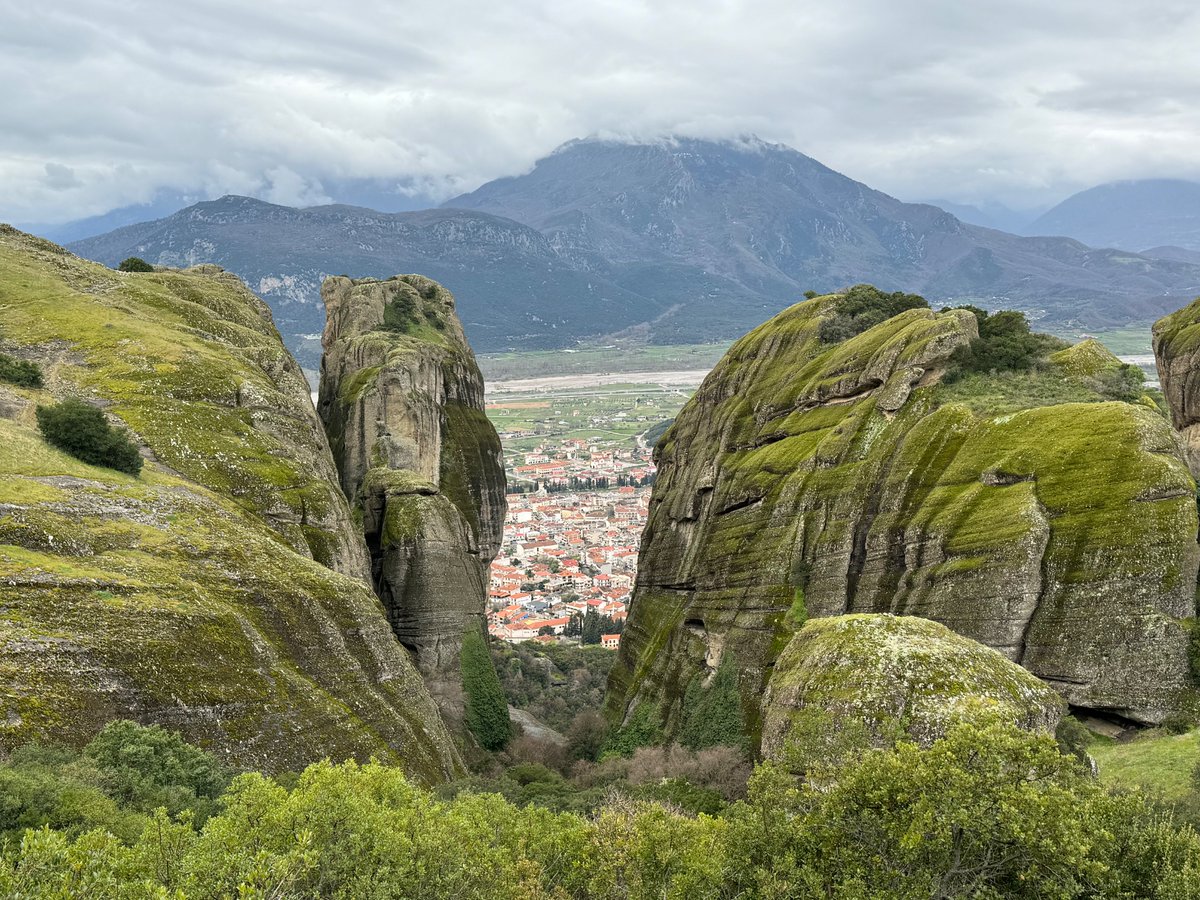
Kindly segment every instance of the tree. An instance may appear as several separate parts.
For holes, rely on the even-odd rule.
[[[602,634],[600,617],[594,609],[589,609],[583,618],[581,629],[581,643],[585,645],[600,643]]]
[[[132,272],[136,273],[153,272],[155,268],[144,260],[137,257],[129,257],[122,261],[118,266],[118,270],[124,272]]]
[[[140,473],[143,461],[137,449],[124,432],[110,427],[100,409],[71,397],[54,406],[37,406],[36,414],[39,429],[47,442],[88,464],[107,467],[136,476]]]
[[[507,744],[513,732],[508,710],[508,705],[495,670],[482,630],[472,627],[467,630],[463,638],[460,660],[464,690],[466,694],[466,724],[484,749],[494,751],[501,749]]]

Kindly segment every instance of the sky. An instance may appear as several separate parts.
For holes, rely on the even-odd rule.
[[[567,139],[593,135],[639,140],[671,135],[727,138],[750,134],[794,147],[845,174],[906,200],[933,199],[1043,209],[1077,190],[1112,180],[1153,177],[1200,178],[1200,5],[1183,2],[892,0],[690,0],[686,3],[624,0],[341,0],[193,0],[187,3],[96,0],[0,1],[0,221],[59,223],[150,200],[165,192],[195,200],[236,192],[294,206],[341,200],[357,185],[393,195],[396,207],[443,200],[498,176],[519,174]]]

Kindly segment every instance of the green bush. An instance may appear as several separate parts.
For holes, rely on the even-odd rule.
[[[53,406],[37,406],[36,414],[39,429],[47,442],[86,463],[110,468],[136,476],[140,473],[143,461],[136,447],[123,431],[110,427],[100,410],[82,401],[71,398]]]
[[[34,363],[18,359],[7,354],[0,353],[0,381],[23,387],[40,387],[44,384],[41,368]]]
[[[818,334],[822,343],[836,343],[846,340],[907,310],[918,308],[929,308],[928,302],[922,296],[900,292],[887,293],[867,284],[859,284],[848,289],[837,302],[832,316],[823,320],[819,327]]]
[[[631,756],[638,748],[661,744],[664,736],[650,704],[641,704],[635,708],[625,724],[611,732],[605,745],[604,753],[612,753],[626,757]]]
[[[968,345],[957,350],[952,356],[945,381],[949,383],[969,373],[982,373],[1032,370],[1045,360],[1049,353],[1069,346],[1066,342],[1048,335],[1032,332],[1023,312],[1007,310],[993,314],[974,306],[967,305],[955,308],[972,312],[977,318],[979,337]]]
[[[213,756],[185,742],[180,735],[157,726],[144,727],[130,721],[116,721],[107,725],[85,749],[84,754],[103,774],[102,784],[106,793],[126,807],[148,812],[161,806],[173,814],[189,808],[204,818],[210,813],[216,800],[229,783],[229,773]]]
[[[692,750],[718,746],[745,747],[746,739],[737,674],[732,655],[725,655],[708,686],[703,685],[703,676],[698,672],[688,684],[683,701],[682,722],[679,733],[679,743]]]
[[[238,776],[222,795],[220,809],[200,829],[191,817],[142,816],[146,828],[124,840],[100,830],[35,829],[0,845],[0,896],[33,898],[268,897],[322,898],[467,897],[483,900],[570,896],[576,900],[674,898],[1009,898],[1195,900],[1200,879],[1200,839],[1135,793],[1111,794],[1073,758],[1061,756],[1052,738],[1000,725],[958,725],[927,749],[908,742],[868,751],[799,777],[771,762],[756,769],[746,799],[730,803],[720,791],[688,779],[648,777],[630,792],[611,792],[592,815],[557,814],[544,807],[565,802],[563,779],[539,766],[516,766],[501,777],[503,795],[463,787],[435,794],[411,783],[400,770],[375,763],[314,763],[289,787],[258,773]]]
[[[506,746],[512,735],[512,727],[508,711],[508,705],[497,675],[483,634],[477,628],[471,628],[464,634],[461,653],[461,667],[464,690],[466,695],[466,725],[485,750],[496,751]]]
[[[143,259],[136,257],[129,257],[122,261],[118,266],[118,270],[124,272],[132,272],[141,273],[154,271],[154,267]]]

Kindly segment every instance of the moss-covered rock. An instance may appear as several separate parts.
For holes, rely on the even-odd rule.
[[[464,714],[460,656],[463,634],[484,632],[488,566],[499,549],[505,511],[505,480],[499,438],[484,413],[482,377],[455,313],[453,296],[435,282],[414,274],[381,281],[329,277],[321,288],[327,311],[319,409],[332,445],[346,496],[353,498],[372,556],[373,581],[398,638],[412,653],[437,701],[452,721],[459,722]]]
[[[1152,330],[1152,344],[1164,396],[1168,406],[1172,422],[1182,439],[1193,476],[1200,480],[1200,297],[1191,304],[1157,321]]]
[[[0,229],[0,275],[6,351],[37,362],[45,373],[44,389],[0,387],[0,750],[34,739],[83,743],[112,717],[166,724],[238,765],[275,771],[295,769],[324,756],[389,759],[423,780],[436,781],[460,771],[459,757],[420,678],[393,634],[367,581],[367,553],[336,481],[336,471],[301,373],[284,349],[266,307],[236,279],[214,268],[124,274],[75,258],[60,248],[9,229]],[[36,430],[34,407],[68,396],[100,405],[114,422],[130,429],[147,461],[139,479],[83,463],[46,445]]]
[[[679,730],[687,684],[729,653],[737,664],[746,726],[755,740],[761,727],[763,691],[798,621],[853,612],[886,612],[931,618],[1002,653],[1054,686],[1073,704],[1157,723],[1177,709],[1191,688],[1182,620],[1194,614],[1197,557],[1195,488],[1169,425],[1153,408],[1139,403],[1107,402],[1094,348],[1065,354],[1028,373],[974,374],[943,385],[943,371],[956,350],[976,338],[976,319],[968,311],[913,309],[832,346],[819,341],[820,323],[836,313],[840,297],[832,294],[792,306],[734,344],[657,445],[658,470],[630,616],[610,683],[609,714],[618,723],[641,705],[652,704],[670,735]]]
[[[792,637],[778,658],[764,701],[762,753],[769,758],[782,752],[792,737],[797,718],[814,711],[827,716],[844,734],[860,734],[865,742],[879,747],[903,738],[928,746],[959,721],[998,719],[1031,730],[1053,734],[1063,711],[1063,701],[1052,688],[996,651],[957,634],[938,623],[922,618],[881,614],[852,614],[811,620]]]

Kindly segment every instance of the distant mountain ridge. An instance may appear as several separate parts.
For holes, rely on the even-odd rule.
[[[1146,179],[1109,183],[1076,193],[1045,213],[1026,228],[1026,233],[1066,235],[1094,246],[1111,246],[1140,252],[1165,245],[1200,252],[1200,183],[1174,179]]]
[[[790,148],[755,140],[730,143],[682,139],[634,145],[591,139],[569,142],[519,176],[495,180],[434,210],[390,214],[341,205],[296,209],[235,197],[195,205],[174,215],[71,244],[79,254],[113,265],[130,254],[168,265],[213,261],[240,275],[271,304],[284,338],[307,366],[318,357],[314,335],[323,327],[318,285],[325,274],[378,276],[417,271],[445,284],[456,295],[467,335],[478,350],[562,347],[582,339],[625,333],[656,342],[700,342],[732,338],[793,302],[806,290],[829,291],[867,280],[883,288],[919,292],[932,299],[1025,309],[1036,319],[1088,328],[1148,321],[1200,293],[1200,266],[1185,259],[1154,259],[1122,251],[1095,250],[1066,238],[1026,238],[967,224],[935,206],[905,203],[873,190]]]

